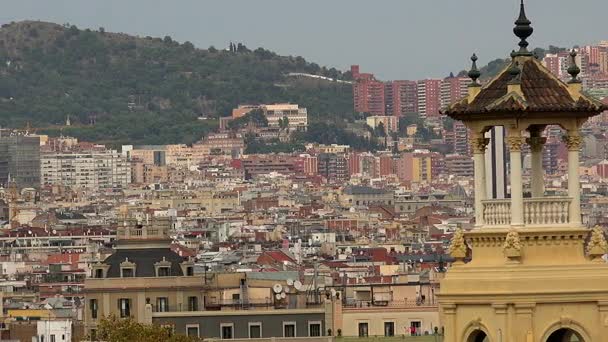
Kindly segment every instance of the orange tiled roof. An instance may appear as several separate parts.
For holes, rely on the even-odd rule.
[[[508,86],[514,77],[507,68],[494,79],[482,87],[478,95],[469,103],[467,98],[455,103],[443,112],[447,115],[457,119],[462,119],[477,114],[486,114],[519,113],[523,115],[534,112],[573,113],[588,113],[594,115],[599,113],[608,108],[599,101],[583,94],[576,100],[568,90],[568,85],[554,76],[535,58],[525,58],[520,61],[521,76],[521,94],[514,92],[508,93]]]

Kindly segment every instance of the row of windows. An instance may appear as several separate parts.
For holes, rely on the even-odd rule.
[[[123,318],[130,317],[131,313],[132,301],[128,298],[119,298],[118,301],[118,308],[120,317]],[[169,297],[157,297],[154,308],[154,312],[166,312],[170,311],[169,304]],[[199,311],[199,302],[198,297],[194,296],[190,296],[187,300],[187,311]],[[92,319],[98,319],[98,299],[89,299],[89,307]]]
[[[248,325],[248,338],[263,338],[264,336],[261,322],[250,322]],[[222,323],[220,326],[220,339],[231,339],[235,338],[234,331],[234,323]],[[322,336],[321,321],[308,321],[308,337],[317,337]],[[297,335],[296,322],[283,322],[283,337],[298,337]],[[186,335],[192,337],[200,337],[200,330],[198,324],[186,324]]]
[[[66,341],[66,337],[63,333],[61,336],[61,340],[60,338],[59,340],[55,334],[51,334],[49,340],[49,342],[55,342],[62,341]],[[45,335],[40,335],[39,339],[40,341],[41,342],[45,342]]]
[[[406,333],[412,336],[417,336],[421,334],[421,321],[412,321]],[[384,336],[390,337],[395,335],[396,331],[395,330],[395,322],[391,321],[386,321],[388,322],[384,322]],[[359,337],[369,337],[369,323],[365,322],[359,322],[358,325],[358,333]]]
[[[135,268],[131,266],[124,266],[126,267],[121,267],[120,272],[122,278],[128,278],[135,277]],[[156,277],[166,277],[171,276],[171,270],[169,266],[160,266],[156,268]],[[94,278],[103,278],[104,272],[102,268],[96,268],[94,274]],[[194,269],[191,265],[186,268],[186,276],[194,276]]]

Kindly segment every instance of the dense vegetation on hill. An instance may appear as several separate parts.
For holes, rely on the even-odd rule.
[[[93,141],[112,143],[191,143],[216,126],[218,117],[228,115],[231,109],[243,103],[291,102],[307,107],[312,122],[324,121],[328,118],[344,118],[352,115],[352,91],[350,85],[327,81],[285,77],[288,72],[303,72],[348,80],[349,74],[319,66],[300,57],[283,57],[262,48],[251,50],[241,44],[230,44],[230,49],[197,49],[189,41],[181,44],[169,38],[134,37],[125,34],[107,33],[102,27],[98,30],[80,30],[74,26],[28,21],[4,25],[0,30],[0,126],[24,127],[27,122],[45,132],[56,134],[63,133]],[[64,127],[68,115],[72,125]]]

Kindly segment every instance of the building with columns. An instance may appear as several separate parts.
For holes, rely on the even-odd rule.
[[[468,96],[446,109],[444,114],[465,124],[471,133],[470,143],[473,147],[475,182],[475,228],[467,232],[456,230],[449,251],[456,261],[442,280],[439,297],[441,321],[445,328],[444,342],[605,342],[608,335],[608,265],[602,258],[608,246],[601,228],[590,230],[581,223],[579,171],[579,154],[582,142],[580,130],[584,122],[606,109],[602,103],[582,93],[575,53],[571,52],[568,72],[572,78],[566,83],[554,76],[527,48],[527,39],[533,32],[522,2],[514,32],[519,39],[519,50],[511,52],[511,64],[483,87],[477,81],[481,73],[477,70],[475,54],[469,75],[473,81],[468,90]],[[542,148],[547,140],[542,134],[547,125],[558,125],[566,132],[564,140],[568,150],[568,187],[561,196],[545,196]],[[485,153],[488,143],[485,133],[497,126],[504,127],[509,158],[509,193],[506,199],[488,198],[486,163]],[[522,179],[522,147],[529,144],[531,156],[531,197],[524,197]]]

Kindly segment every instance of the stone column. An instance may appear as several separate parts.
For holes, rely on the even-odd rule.
[[[475,226],[480,227],[484,225],[483,212],[483,206],[482,201],[486,199],[487,193],[486,186],[485,150],[489,140],[482,135],[471,138],[471,144],[473,149],[474,163],[474,196],[475,204],[474,208],[475,214]]]
[[[564,136],[564,141],[568,149],[568,196],[571,197],[571,201],[569,209],[569,220],[572,225],[581,225],[580,193],[579,166],[579,153],[582,143],[582,137],[578,135],[578,131],[570,131],[568,136]]]
[[[544,197],[544,183],[543,160],[542,153],[544,144],[546,143],[546,138],[538,136],[533,136],[527,139],[527,143],[529,144],[531,151],[531,189],[532,197]]]
[[[510,153],[510,177],[511,199],[511,226],[519,227],[524,225],[523,195],[522,176],[521,151],[523,140],[519,134],[514,136],[509,136],[507,139],[507,143]]]
[[[456,325],[456,313],[457,307],[455,303],[444,303],[440,305],[441,309],[440,313],[442,314],[440,321],[443,325],[439,331],[441,332],[443,327],[444,337],[443,342],[458,342],[458,336],[460,332]]]

